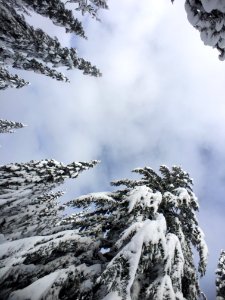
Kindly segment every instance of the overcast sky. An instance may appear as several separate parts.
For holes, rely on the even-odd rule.
[[[1,92],[1,118],[23,122],[29,126],[11,135],[1,135],[0,140],[1,164],[12,162],[24,162],[34,159],[52,158],[64,162],[100,159],[102,163],[94,169],[83,174],[75,181],[69,181],[64,187],[67,191],[66,197],[70,199],[84,193],[111,189],[109,181],[130,176],[130,170],[147,165],[157,170],[160,164],[179,165],[188,172],[194,180],[194,190],[199,199],[200,205],[199,221],[206,237],[210,252],[207,276],[202,283],[209,299],[213,299],[215,294],[214,273],[221,248],[225,248],[225,223],[224,214],[225,192],[225,101],[224,97],[225,83],[225,62],[219,61],[217,51],[205,46],[200,39],[199,34],[187,21],[183,1],[175,1],[173,6],[169,0],[144,0],[140,1],[125,0],[121,1],[109,1],[109,10],[101,13],[101,24],[89,18],[84,19],[88,41],[65,34],[63,29],[55,26],[43,18],[35,17],[32,22],[59,38],[64,46],[77,46],[80,56],[90,60],[100,68],[103,74],[103,78],[93,78],[82,75],[80,71],[64,71],[71,81],[70,85],[28,72],[18,72],[32,84],[19,90],[12,89]]]

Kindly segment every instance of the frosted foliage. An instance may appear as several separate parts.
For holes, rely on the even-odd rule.
[[[7,120],[0,119],[0,133],[13,133],[15,129],[23,128],[25,125],[21,123],[17,122],[15,122]]]
[[[162,197],[162,196],[160,192],[153,193],[151,189],[145,186],[141,186],[133,189],[130,193],[128,198],[129,204],[128,212],[130,213],[134,208],[139,209],[140,207],[143,209],[148,208],[152,209],[153,213],[155,213],[158,209],[159,204],[161,203]]]
[[[22,300],[26,299],[35,300],[40,300],[44,299],[48,300],[55,299],[60,299],[61,297],[60,293],[67,284],[68,281],[76,280],[80,277],[84,277],[86,278],[79,286],[81,294],[82,292],[89,297],[88,295],[93,285],[89,279],[89,278],[94,276],[100,272],[100,265],[94,265],[89,267],[83,264],[76,267],[73,265],[68,268],[59,270],[52,273],[43,277],[43,278],[39,279],[27,287],[21,290],[16,291],[10,294],[9,300]],[[74,295],[68,295],[66,299],[71,299]],[[76,297],[72,299],[77,299]]]
[[[1,217],[0,232],[0,299],[4,300],[11,299],[31,299],[36,300],[61,299],[62,295],[64,300],[71,299],[77,299],[92,293],[93,279],[99,276],[100,266],[97,258],[94,262],[95,251],[99,248],[99,241],[94,241],[89,237],[83,237],[75,230],[68,230],[67,226],[59,225],[60,216],[58,212],[65,207],[59,205],[56,200],[63,192],[50,192],[54,188],[63,183],[66,178],[76,178],[81,172],[94,166],[98,161],[84,162],[76,162],[66,165],[54,160],[43,160],[41,161],[32,161],[26,164],[11,164],[0,167],[0,213]]]
[[[59,221],[59,207],[56,199],[62,195],[62,192],[51,193],[52,189],[63,183],[66,178],[76,178],[79,174],[79,173],[92,167],[97,163],[97,161],[87,162],[79,162],[66,165],[63,164],[54,160],[44,160],[40,161],[32,161],[28,163],[20,164],[18,163],[0,166],[0,233],[5,235],[6,239],[16,239],[27,236],[31,236],[37,234],[46,233],[50,230],[57,230],[53,225]]]
[[[185,7],[187,14],[188,20],[195,28],[199,30],[201,38],[205,45],[208,45],[218,49],[220,53],[219,58],[224,61],[225,57],[225,0],[186,0]]]
[[[45,298],[46,299],[51,287],[55,281],[59,278],[62,273],[65,277],[65,271],[63,268],[62,270],[54,272],[36,281],[29,286],[21,290],[19,290],[15,292],[10,295],[9,299],[14,300],[12,299],[17,300],[21,299],[22,300],[28,298],[28,299],[37,300]],[[55,293],[50,296],[58,297],[59,296]]]
[[[81,11],[82,15],[86,14],[87,13],[89,14],[94,18],[98,20],[99,20],[97,16],[97,15],[99,8],[107,9],[108,8],[107,1],[103,0],[89,0],[91,1],[85,0],[68,0],[67,2],[71,3],[75,3],[78,5],[76,9],[77,11]]]
[[[27,23],[23,14],[29,14],[29,11],[34,11],[43,16],[50,18],[55,25],[64,27],[66,31],[80,36],[86,38],[81,22],[73,16],[72,10],[66,8],[64,3],[59,0],[34,0],[10,0],[8,1],[0,0],[0,21],[1,25],[0,34],[0,89],[5,89],[8,87],[22,87],[28,83],[16,75],[10,75],[6,68],[10,66],[14,68],[32,71],[42,74],[61,81],[69,81],[62,73],[56,71],[54,68],[63,66],[69,69],[79,69],[86,75],[97,76],[101,76],[100,71],[89,62],[79,57],[75,48],[62,47],[57,38],[53,38],[48,35],[39,28],[35,29]],[[103,5],[99,5],[100,8],[108,8]]]
[[[78,207],[88,207],[90,203],[94,203],[97,205],[99,204],[97,203],[104,201],[105,203],[109,203],[113,202],[116,203],[112,196],[112,193],[106,192],[96,192],[98,193],[93,193],[86,195],[84,195],[80,197],[75,199],[76,200],[72,200],[67,204],[72,206],[74,205]]]
[[[18,77],[18,75],[13,75],[9,74],[8,70],[3,68],[4,67],[0,67],[0,89],[4,90],[5,89],[9,87],[16,88],[20,88],[26,85],[28,85],[28,82]]]
[[[223,0],[201,0],[201,2],[206,12],[211,12],[213,10],[219,10],[217,11],[225,12],[225,1]]]
[[[216,272],[216,284],[217,300],[225,300],[225,251],[223,250],[222,249],[219,259],[218,266]]]
[[[66,9],[65,5],[62,1],[56,0],[47,0],[49,1],[43,0],[40,1],[36,0],[16,0],[18,7],[24,7],[28,10],[33,10],[43,16],[50,18],[55,25],[61,26],[65,28],[66,32],[71,32],[82,37],[86,37],[85,36],[84,30],[81,23],[78,19],[74,18],[73,14],[71,10]]]
[[[188,231],[191,226],[192,231],[192,235],[191,239],[193,244],[197,247],[200,256],[199,269],[200,273],[204,275],[207,262],[208,250],[206,243],[205,244],[204,234],[201,229],[197,225],[197,220],[196,216],[193,212],[189,211],[189,207],[192,207],[196,209],[198,208],[198,204],[197,199],[193,193],[183,188],[178,188],[180,189],[175,189],[173,194],[167,191],[164,195],[165,202],[167,206],[171,206],[175,209],[181,209],[180,219],[175,218],[174,220],[176,225],[174,227],[175,233],[178,226],[180,226],[182,222],[185,226],[184,229],[186,230],[183,232],[177,232],[179,236],[181,241],[185,241],[185,237],[183,234],[189,235]],[[186,221],[188,217],[188,222]]]
[[[30,299],[34,300],[49,299],[59,299],[59,293],[67,288],[71,295],[76,299],[76,293],[79,294],[80,289],[84,294],[90,292],[92,285],[91,279],[99,274],[100,270],[100,265],[94,263],[90,266],[80,261],[88,261],[88,258],[92,257],[94,249],[97,247],[90,238],[82,237],[71,230],[61,232],[53,235],[43,236],[38,236],[12,241],[6,242],[0,245],[0,287],[1,285],[0,296],[1,299]],[[69,296],[63,299],[71,299]],[[73,282],[73,287],[70,286]]]
[[[94,299],[99,300],[119,299],[124,300],[149,299],[158,300],[163,299],[198,300],[201,294],[198,277],[204,275],[207,261],[207,247],[204,240],[204,235],[198,225],[196,214],[198,207],[198,201],[191,188],[192,181],[188,174],[179,167],[174,166],[171,170],[165,166],[160,166],[160,175],[148,167],[135,169],[134,172],[142,176],[137,180],[124,179],[113,182],[114,186],[124,185],[125,188],[114,192],[96,193],[80,197],[71,201],[70,205],[84,210],[64,219],[62,224],[78,230],[82,235],[92,236],[94,240],[100,242],[100,251],[98,255],[102,265],[102,273],[98,278],[95,284]],[[200,258],[198,272],[195,266],[192,247],[196,248]]]
[[[116,289],[123,299],[135,299],[130,295],[136,292],[131,290],[133,286],[138,285],[135,281],[136,276],[140,273],[139,278],[142,278],[148,286],[144,300],[154,296],[154,299],[163,299],[167,296],[170,299],[184,299],[180,297],[180,292],[176,293],[173,286],[171,278],[171,271],[172,273],[173,283],[177,286],[176,290],[181,289],[181,281],[183,270],[184,259],[182,253],[179,241],[175,235],[171,234],[166,235],[166,224],[165,219],[160,213],[156,218],[156,220],[146,220],[142,222],[135,234],[124,248],[122,248],[109,264],[99,279],[102,280],[103,284],[106,282],[111,282],[107,285],[107,289],[110,294],[112,290]],[[154,280],[146,280],[144,274],[147,273],[152,266],[153,261],[159,263],[158,268],[164,271],[165,275],[160,272],[156,273]],[[128,270],[128,275],[123,278],[123,267],[126,263]],[[148,250],[143,259],[142,256],[147,248]],[[141,262],[144,258],[144,268],[141,263]]]
[[[134,169],[142,177],[138,180],[131,180],[125,179],[114,182],[114,185],[126,185],[123,189],[112,192],[101,192],[82,196],[69,202],[70,206],[83,209],[78,212],[66,217],[55,225],[51,224],[41,231],[42,236],[38,236],[33,228],[36,218],[28,225],[32,233],[30,237],[24,237],[28,231],[21,230],[19,238],[14,230],[10,233],[2,232],[0,238],[0,287],[0,298],[4,300],[9,299],[29,299],[36,300],[59,299],[134,300],[142,299],[163,300],[198,300],[201,294],[198,279],[198,274],[203,275],[206,267],[207,249],[204,240],[204,235],[199,227],[195,212],[198,210],[198,202],[191,188],[192,181],[187,173],[178,167],[169,168],[162,166],[159,175],[149,167]],[[60,184],[67,176],[74,177],[81,169],[93,166],[97,162],[85,163],[76,163],[72,166],[65,166],[54,161],[35,162],[25,165],[16,164],[2,167],[4,195],[8,190],[10,200],[13,195],[17,195],[18,204],[22,205],[22,199],[32,198],[32,190],[37,196],[39,189],[33,188],[40,184],[42,191],[50,187]],[[192,247],[196,248],[200,258],[199,267],[197,272],[194,264]],[[54,209],[50,207],[50,215],[39,207],[37,211],[43,218],[52,219]],[[42,193],[35,201],[49,201],[50,194],[47,190],[46,195]],[[21,198],[18,198],[18,190],[27,185],[28,190],[22,190]],[[14,223],[6,219],[11,228]],[[18,222],[19,231],[24,225]],[[2,199],[2,204],[7,203],[8,199]],[[14,172],[18,172],[19,176],[15,176]],[[24,207],[29,207],[29,201]],[[11,236],[15,240],[8,240]],[[33,215],[33,211],[27,215]]]

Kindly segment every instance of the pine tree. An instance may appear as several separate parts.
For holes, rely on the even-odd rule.
[[[66,2],[71,3],[77,3],[78,5],[79,6],[75,9],[78,11],[81,11],[82,15],[86,14],[84,13],[89,13],[92,17],[98,20],[99,20],[97,16],[98,10],[99,8],[108,9],[108,6],[105,0],[94,0],[90,1],[84,0],[69,0]]]
[[[218,1],[210,0],[206,1],[200,0],[186,0],[185,4],[185,8],[187,13],[188,20],[200,33],[201,38],[205,45],[211,46],[216,49],[220,52],[219,56],[220,60],[225,60],[225,27],[224,23],[225,19],[225,9],[223,1]]]
[[[17,122],[6,120],[0,119],[0,133],[13,133],[15,129],[19,129],[24,127],[25,125],[19,122]]]
[[[5,68],[0,67],[0,89],[5,89],[9,87],[20,88],[28,84],[30,84],[29,83],[22,79],[17,76],[19,75],[13,75],[9,74],[8,70],[4,69]]]
[[[64,3],[59,0],[38,0],[34,1],[26,0],[12,0],[8,1],[0,0],[0,21],[1,25],[0,34],[0,89],[4,89],[8,87],[21,87],[27,84],[25,81],[9,74],[5,67],[10,66],[14,68],[33,71],[50,77],[58,80],[69,81],[62,73],[58,72],[53,68],[61,66],[65,66],[69,69],[76,68],[84,72],[82,73],[94,76],[101,76],[100,71],[88,61],[78,57],[76,49],[72,48],[62,47],[57,39],[51,37],[40,29],[35,29],[26,22],[24,14],[34,11],[43,16],[50,18],[55,25],[62,26],[66,29],[66,32],[71,32],[86,39],[81,22],[74,18],[72,11],[65,8]],[[90,11],[91,15],[97,16],[97,12],[98,8],[107,8],[106,1],[92,1],[93,5],[87,4],[87,1],[67,1],[78,3],[77,10],[85,11]]]
[[[78,19],[74,19],[73,15],[71,10],[66,10],[64,3],[58,0],[52,0],[48,1],[44,0],[40,1],[23,0],[23,5],[28,10],[34,10],[35,12],[48,17],[57,25],[65,27],[66,32],[71,32],[81,36],[85,38],[84,30],[81,23]],[[106,0],[69,0],[65,3],[75,3],[77,6],[75,10],[77,11],[81,11],[82,15],[88,13],[94,18],[98,20],[97,13],[100,8],[104,9],[108,9],[108,4],[107,6]],[[19,9],[21,1],[15,0]]]
[[[218,264],[218,267],[216,273],[217,277],[216,280],[216,284],[217,300],[225,300],[225,251],[223,250],[222,249],[220,256]]]
[[[98,162],[98,161],[73,163],[65,165],[54,160],[44,160],[40,161],[32,161],[28,163],[15,163],[6,165],[0,167],[0,231],[7,239],[16,239],[31,236],[40,235],[47,232],[49,229],[55,230],[54,225],[56,225],[59,220],[57,204],[55,200],[62,194],[60,192],[51,194],[50,192],[56,187],[64,182],[65,178],[76,178],[82,171],[92,167]]]
[[[86,277],[100,269],[100,265],[91,260],[90,264],[90,257],[93,257],[93,251],[98,247],[91,238],[79,236],[75,230],[67,230],[68,226],[58,225],[60,219],[59,210],[63,208],[55,200],[62,195],[62,192],[51,192],[52,189],[63,183],[66,178],[76,178],[82,171],[92,167],[97,163],[97,161],[73,163],[68,165],[64,165],[53,160],[45,160],[41,161],[32,161],[26,164],[12,164],[0,167],[0,218],[1,222],[0,231],[0,299],[74,299],[70,294],[67,294],[67,287],[73,283],[73,294],[76,294],[82,284],[84,291],[90,284]]]
[[[64,230],[57,233],[49,235],[29,237],[12,241],[3,241],[0,245],[0,300],[12,299],[17,300],[25,300],[69,299],[78,299],[81,291],[84,299],[91,299],[89,292],[92,288],[92,284],[90,280],[96,272],[100,272],[101,268],[100,264],[91,259],[94,255],[94,251],[98,246],[97,242],[94,243],[92,239],[88,237],[83,237],[72,230]]]
[[[137,169],[133,171],[142,175],[141,180],[132,180],[124,179],[113,183],[114,186],[126,185],[125,189],[109,193],[96,193],[81,197],[70,202],[69,205],[84,209],[81,213],[75,214],[62,220],[62,224],[70,225],[72,229],[79,229],[82,236],[92,237],[92,239],[99,242],[99,248],[95,250],[102,268],[101,274],[98,269],[91,280],[94,287],[90,293],[91,297],[86,299],[106,300],[113,299],[131,300],[138,299],[150,299],[159,300],[168,299],[197,300],[201,293],[198,281],[198,275],[194,264],[192,246],[194,246],[199,254],[200,258],[198,269],[200,276],[204,275],[206,266],[207,254],[207,248],[204,241],[204,235],[199,227],[195,212],[199,209],[197,199],[191,189],[192,182],[188,174],[178,167],[174,167],[170,170],[164,166],[160,166],[161,176],[156,173],[150,168]],[[81,292],[79,299],[84,299]]]

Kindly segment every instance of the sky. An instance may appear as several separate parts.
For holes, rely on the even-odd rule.
[[[168,166],[179,165],[194,178],[194,191],[200,202],[199,223],[205,234],[209,250],[209,261],[207,273],[201,284],[209,299],[215,299],[215,271],[220,250],[225,247],[225,221],[224,217],[225,189],[225,101],[224,96],[225,62],[219,61],[217,51],[204,45],[197,31],[189,24],[184,7],[184,1],[175,1],[173,6],[169,0],[146,0],[140,1],[125,0],[121,1],[109,1],[109,9],[100,13],[101,23],[87,17],[82,18],[88,40],[65,34],[63,28],[54,26],[49,20],[36,16],[30,20],[35,26],[43,28],[51,35],[58,37],[62,45],[77,47],[79,55],[87,59],[100,68],[104,77],[96,78],[82,75],[81,71],[61,69],[70,79],[70,84],[56,81],[30,72],[16,72],[32,84],[21,89],[7,89],[0,94],[1,110],[0,118],[23,122],[28,126],[13,133],[0,136],[0,146],[1,164],[53,158],[64,163],[96,159],[101,160],[101,164],[91,170],[87,171],[74,181],[70,180],[61,188],[66,191],[65,199],[71,199],[85,193],[108,190],[113,190],[109,181],[134,176],[130,171],[137,167],[149,166],[157,170],[162,163]]]

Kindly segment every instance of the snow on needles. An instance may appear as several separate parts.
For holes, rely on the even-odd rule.
[[[205,1],[201,1],[204,8],[206,12],[211,12],[213,10],[218,10],[222,12],[225,12],[225,1],[223,0],[203,0]]]
[[[128,212],[129,213],[137,206],[144,208],[152,208],[153,212],[156,213],[158,209],[159,204],[161,203],[162,197],[161,193],[159,192],[155,192],[155,193],[149,188],[145,186],[138,186],[131,191],[128,198],[129,203],[129,207]]]
[[[225,60],[225,0],[203,0],[198,1],[196,0],[186,0],[185,4],[185,8],[187,13],[187,17],[189,21],[195,28],[199,30],[201,38],[205,45],[208,45],[219,50],[220,53],[219,58],[221,60]]]
[[[107,269],[113,268],[121,258],[125,259],[129,265],[129,280],[126,286],[126,300],[131,300],[131,289],[134,283],[144,246],[148,247],[150,244],[152,249],[149,253],[149,260],[152,260],[157,257],[166,260],[165,273],[170,273],[174,265],[173,261],[174,257],[175,249],[179,252],[179,262],[176,266],[176,270],[173,270],[173,277],[180,278],[183,271],[184,259],[183,257],[180,243],[177,237],[173,234],[166,235],[167,228],[165,219],[162,214],[157,214],[156,219],[154,220],[146,220],[137,224],[136,229],[139,227],[139,229],[130,241],[114,258],[108,265]],[[169,293],[170,299],[175,299],[175,295],[180,300],[179,294],[176,294],[173,287],[169,276],[165,274],[164,278],[158,278],[157,283],[161,285],[157,292],[157,299],[163,299],[163,295],[165,295],[165,289]],[[117,278],[117,271],[115,271],[114,276],[111,280],[111,285],[108,285],[109,294],[103,300],[116,299],[122,299],[115,295],[111,290],[114,281],[123,281],[123,278]],[[157,253],[153,250],[155,245],[161,244],[162,249]],[[148,288],[151,290],[151,286]]]

